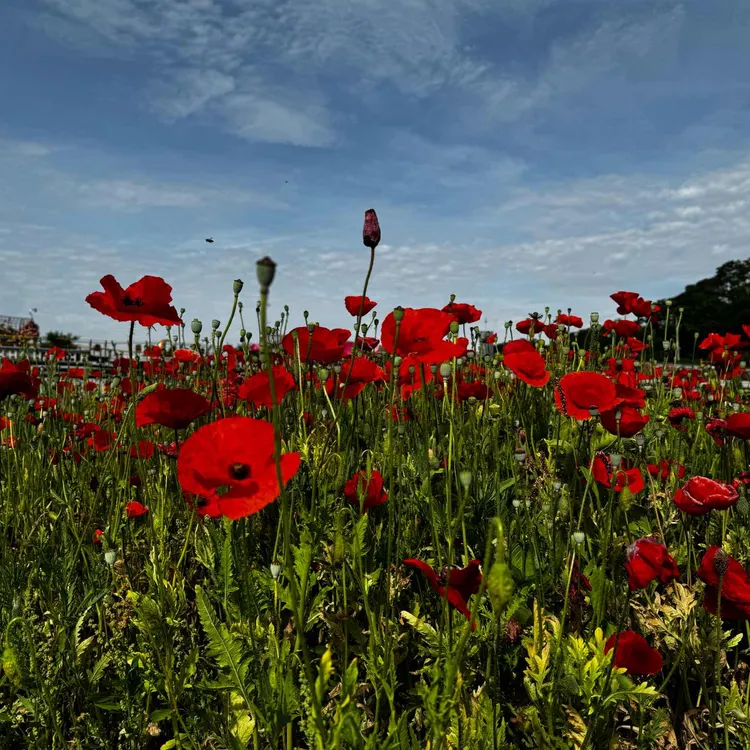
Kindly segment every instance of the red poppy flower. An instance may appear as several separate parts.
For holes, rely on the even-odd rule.
[[[723,576],[719,575],[720,571],[717,567],[716,557],[721,547],[713,546],[708,548],[701,561],[697,575],[707,586],[703,603],[704,608],[713,615],[717,615],[718,609],[718,590],[721,577],[721,611],[722,619],[732,619],[745,620],[750,619],[750,578],[742,565],[730,555],[725,555],[726,569]]]
[[[258,406],[272,407],[272,403],[269,376],[267,370],[262,370],[244,381],[237,390],[238,397],[242,399],[253,403]],[[280,404],[286,393],[295,388],[295,381],[293,375],[282,365],[272,367],[276,401]]]
[[[685,420],[695,420],[695,412],[689,407],[679,407],[669,410],[668,419],[672,427],[684,431],[686,431]]]
[[[707,513],[711,510],[723,510],[735,505],[739,498],[739,494],[736,488],[728,484],[700,476],[693,476],[674,494],[673,501],[678,509],[690,515],[702,515]]]
[[[581,328],[583,325],[583,321],[581,317],[572,315],[565,314],[561,314],[557,316],[557,317],[555,322],[559,325],[563,325],[569,327],[574,327]]]
[[[646,675],[655,674],[662,670],[663,660],[657,649],[651,648],[641,635],[630,629],[620,632],[618,640],[617,633],[612,634],[605,644],[605,653],[609,653],[617,644],[614,656],[614,668],[624,668],[628,673],[638,675]]]
[[[652,581],[657,579],[662,583],[666,583],[679,577],[679,570],[674,560],[664,545],[651,537],[637,539],[628,547],[625,566],[628,577],[628,583],[631,590],[645,589]]]
[[[576,419],[587,420],[591,418],[593,410],[600,412],[608,411],[617,406],[620,401],[616,394],[615,384],[605,376],[598,373],[586,371],[567,373],[561,379],[559,385],[555,390],[555,399],[557,407],[563,414]]]
[[[147,440],[140,440],[137,445],[130,446],[129,454],[131,458],[139,458],[143,460],[150,460],[154,454],[155,448],[154,444]]]
[[[636,387],[631,387],[620,383],[616,383],[616,395],[621,401],[621,407],[631,407],[635,409],[640,409],[645,408],[645,391]]]
[[[282,346],[289,356],[296,357],[295,345],[298,347],[299,356],[302,361],[311,361],[328,365],[337,362],[343,358],[345,344],[351,335],[351,332],[345,329],[329,329],[322,326],[314,326],[311,333],[307,326],[301,326],[286,334],[282,341]],[[294,338],[295,331],[298,337],[296,345]]]
[[[614,488],[619,494],[626,486],[633,495],[640,492],[646,487],[643,477],[638,467],[627,468],[625,461],[616,469],[612,466],[610,458],[606,454],[599,452],[595,457],[591,467],[593,479],[606,488],[611,488],[613,478],[615,482]]]
[[[100,544],[103,536],[104,535],[102,530],[98,529],[94,530],[93,539],[94,544]]]
[[[600,418],[602,426],[613,435],[618,435],[625,438],[631,438],[643,429],[643,428],[650,420],[650,416],[641,414],[638,410],[631,407],[623,406],[619,406],[614,409],[601,413]],[[620,422],[616,419],[618,410],[620,414]]]
[[[743,412],[739,413],[733,413],[726,418],[726,432],[743,440],[750,440],[750,412]]]
[[[178,362],[196,364],[201,360],[200,354],[196,351],[188,349],[176,349],[171,356]]]
[[[386,375],[383,369],[371,360],[365,357],[357,357],[354,361],[348,360],[342,365],[341,371],[335,379],[331,376],[326,384],[327,392],[340,399],[346,400],[354,398],[362,392],[367,384],[385,380]]]
[[[725,420],[717,418],[710,418],[706,421],[705,428],[706,431],[714,441],[717,446],[723,446],[725,441],[727,424]]]
[[[86,302],[92,307],[105,315],[119,321],[137,322],[146,327],[157,325],[173,326],[182,322],[175,308],[170,306],[172,287],[161,278],[156,276],[145,276],[124,290],[112,275],[105,275],[100,282],[105,291],[91,293],[86,298]]]
[[[229,417],[201,427],[184,442],[180,450],[177,468],[178,479],[184,492],[203,498],[206,502],[198,511],[202,514],[213,516],[223,515],[234,520],[253,514],[275,500],[281,492],[277,477],[274,455],[274,437],[273,426],[267,422],[246,417]],[[287,453],[281,457],[281,472],[284,485],[296,474],[300,464],[300,453]]]
[[[203,396],[188,388],[160,388],[143,398],[136,407],[136,425],[140,427],[154,423],[173,429],[184,429],[196,419],[210,411],[210,404]]]
[[[382,475],[376,470],[372,470],[369,482],[366,472],[357,471],[347,482],[344,489],[344,493],[347,500],[358,507],[360,506],[360,494],[363,498],[362,505],[363,510],[384,504],[388,500],[388,496],[383,487],[384,481]]]
[[[368,209],[365,214],[363,229],[363,244],[368,247],[374,250],[381,240],[381,232],[377,215],[374,209]]]
[[[4,359],[0,365],[0,401],[13,394],[21,395],[28,399],[36,398],[38,391],[39,381],[30,374],[30,364],[28,360],[15,363],[8,359]]]
[[[667,459],[661,459],[660,464],[647,464],[648,471],[653,477],[658,478],[665,483],[670,478],[672,469],[675,462]],[[677,478],[682,479],[685,474],[685,466],[679,463],[677,470]]]
[[[357,317],[360,313],[360,307],[363,299],[361,295],[359,296],[346,296],[344,300],[345,306],[350,315]],[[367,314],[373,310],[378,303],[365,296],[361,312],[363,316]]]
[[[482,311],[470,304],[451,302],[442,308],[442,311],[453,315],[460,325],[475,323],[481,319]]]
[[[603,326],[603,335],[608,336],[611,331],[614,331],[619,338],[626,338],[635,336],[641,329],[640,325],[636,321],[626,320],[619,320],[615,321],[611,320],[606,320]]]
[[[149,509],[141,503],[137,501],[129,501],[126,506],[126,515],[128,519],[137,518],[144,515],[148,513]]]
[[[745,336],[750,339],[750,325],[744,325],[742,326]]]
[[[750,470],[745,472],[741,472],[738,476],[733,479],[732,484],[736,489],[741,486],[750,485]]]
[[[618,306],[617,311],[618,315],[625,315],[632,312],[632,305],[640,296],[634,292],[620,291],[609,296],[611,299],[616,302]]]
[[[518,322],[515,326],[516,330],[523,335],[532,336],[539,333],[543,330],[544,324],[540,318],[534,318],[532,317]]]
[[[432,308],[405,308],[399,327],[398,338],[396,342],[396,322],[393,313],[389,313],[383,322],[381,330],[381,344],[388,353],[395,354],[404,358],[411,355],[424,364],[438,364],[462,356],[467,350],[468,340],[460,337],[455,343],[443,340],[450,330],[450,326],[454,319],[451,314]]]
[[[110,449],[112,446],[116,438],[116,434],[107,430],[98,429],[87,439],[87,444],[97,452],[102,452]]]
[[[471,619],[471,613],[468,607],[468,599],[479,590],[482,578],[480,570],[481,562],[477,559],[473,560],[464,568],[450,568],[440,576],[426,563],[416,559],[405,559],[403,564],[418,568],[426,576],[431,587],[441,596],[447,598],[449,604],[463,614],[467,619]],[[476,629],[476,623],[472,621],[472,629]]]
[[[728,332],[725,336],[715,333],[710,333],[699,345],[699,349],[709,351],[710,353],[721,354],[726,350],[739,349],[744,348],[745,344],[739,335]]]
[[[543,387],[549,381],[550,372],[546,370],[546,361],[533,344],[527,340],[517,340],[506,343],[503,347],[503,364],[515,374],[517,378],[534,387]]]

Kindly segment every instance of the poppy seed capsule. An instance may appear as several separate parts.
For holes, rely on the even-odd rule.
[[[714,557],[714,569],[719,578],[723,578],[728,569],[728,554],[721,548],[719,548]]]
[[[381,239],[381,232],[377,215],[374,209],[368,209],[365,213],[363,231],[363,244],[373,250],[377,247]]]
[[[266,256],[257,261],[256,266],[256,271],[257,277],[261,290],[268,290],[273,281],[275,276],[276,264],[270,257]]]
[[[400,323],[403,319],[404,315],[404,311],[403,307],[399,306],[393,309],[393,318],[396,323]]]
[[[202,331],[202,322],[197,318],[192,320],[191,325],[191,330],[193,334],[199,335]]]
[[[243,280],[237,279],[233,281],[233,292],[236,296],[237,295],[242,291],[244,284]]]

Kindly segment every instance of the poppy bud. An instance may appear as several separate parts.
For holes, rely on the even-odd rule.
[[[365,213],[363,232],[363,244],[368,247],[374,250],[380,242],[381,236],[381,232],[377,215],[374,209],[368,209]]]
[[[714,569],[719,578],[723,578],[728,569],[729,559],[727,554],[722,548],[718,548],[714,557]]]
[[[274,279],[276,267],[275,262],[269,257],[267,256],[256,262],[256,268],[257,278],[261,288],[261,290],[268,290]]]
[[[242,291],[244,284],[243,280],[237,279],[233,281],[233,292],[236,296],[237,295]]]
[[[454,320],[450,324],[450,332],[456,335],[459,331],[459,326],[458,322]]]
[[[213,319],[211,325],[212,325],[212,329],[215,331],[219,328],[220,324],[220,321],[216,319]]]
[[[194,334],[199,335],[202,330],[202,322],[196,318],[192,320],[191,325],[191,330]]]
[[[404,314],[404,310],[401,306],[394,308],[393,312],[394,322],[399,323],[403,320]]]

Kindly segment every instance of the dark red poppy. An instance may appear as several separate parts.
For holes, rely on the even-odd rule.
[[[628,575],[628,583],[631,590],[645,589],[652,581],[657,580],[665,584],[679,577],[679,570],[674,560],[664,545],[652,537],[648,537],[635,540],[627,549],[625,568]]]
[[[396,321],[393,313],[389,313],[383,322],[381,330],[381,344],[388,353],[395,354],[404,358],[411,355],[424,364],[438,364],[462,356],[467,351],[468,339],[461,338],[454,342],[444,340],[450,330],[450,326],[454,319],[451,314],[432,308],[404,308],[396,341]]]
[[[360,471],[356,472],[347,482],[344,489],[344,493],[347,500],[358,507],[362,504],[363,510],[384,504],[388,499],[388,495],[383,488],[384,481],[382,475],[376,470],[372,470],[369,480],[366,472]],[[359,500],[362,495],[362,501]]]
[[[663,659],[657,649],[650,647],[645,639],[639,634],[631,630],[621,631],[618,638],[616,633],[612,634],[605,644],[605,653],[609,653],[617,644],[614,656],[614,668],[624,668],[628,673],[636,675],[646,675],[655,674],[662,670]]]
[[[172,298],[172,287],[160,277],[147,275],[124,290],[112,275],[105,275],[100,282],[105,291],[91,293],[86,298],[86,302],[92,307],[105,315],[119,321],[137,322],[146,327],[157,325],[174,326],[182,322],[175,308],[170,305]]]
[[[558,410],[570,417],[581,420],[591,419],[592,411],[600,413],[614,408],[621,402],[617,396],[615,384],[604,375],[588,371],[582,371],[565,374],[561,379],[558,386],[555,390],[555,399]]]
[[[269,375],[267,370],[263,370],[246,379],[237,389],[237,394],[239,398],[253,403],[257,406],[272,407]],[[282,365],[272,367],[276,402],[280,404],[286,393],[294,389],[296,384],[293,375]]]
[[[103,531],[100,529],[95,529],[93,536],[93,540],[94,544],[100,544],[102,539],[104,535]]]
[[[442,308],[442,311],[453,315],[460,325],[475,323],[480,320],[483,312],[470,304],[451,302]]]
[[[717,560],[717,554],[721,548],[716,545],[708,548],[701,561],[697,574],[700,579],[706,584],[706,588],[703,604],[704,608],[713,615],[717,615],[718,609],[718,590],[721,579],[721,613],[722,619],[732,619],[745,620],[750,619],[750,578],[742,565],[730,555],[722,553],[724,559],[720,565]],[[721,576],[722,566],[727,566]]]
[[[742,486],[750,485],[750,471],[741,472],[741,473],[733,479],[732,484],[736,489]]]
[[[110,449],[116,440],[116,434],[107,430],[98,429],[88,438],[87,442],[88,446],[92,448],[97,452],[102,452]]]
[[[426,576],[431,587],[441,596],[447,598],[449,604],[463,614],[467,619],[471,619],[471,613],[468,607],[468,599],[479,590],[482,578],[480,570],[481,562],[477,559],[473,560],[464,568],[448,568],[443,574],[439,575],[426,563],[416,559],[405,559],[403,564],[418,568]],[[476,623],[472,621],[472,629],[476,629]]]
[[[569,589],[569,597],[573,603],[580,605],[585,601],[585,592],[593,590],[588,578],[580,571],[577,559],[574,559],[573,568],[571,575],[571,581]]]
[[[188,388],[160,388],[143,398],[136,407],[136,425],[140,427],[154,423],[173,429],[184,429],[196,419],[207,413],[210,409],[210,403],[203,396]]]
[[[290,357],[297,357],[296,351],[298,346],[299,357],[303,362],[308,360],[322,364],[329,365],[339,361],[343,358],[345,345],[352,333],[345,329],[329,329],[322,326],[311,326],[312,332],[308,326],[301,326],[286,334],[282,341],[282,346]],[[296,344],[294,338],[295,332],[298,338]]]
[[[144,515],[149,511],[148,507],[147,507],[138,501],[129,501],[126,506],[126,515],[128,519],[132,519],[137,518]]]
[[[527,340],[518,340],[506,343],[503,347],[503,364],[515,374],[517,378],[534,387],[543,387],[549,381],[550,373],[546,368],[546,361],[533,344]]]
[[[743,440],[750,440],[750,412],[743,412],[739,413],[731,413],[726,419],[726,430],[728,434]]]
[[[275,500],[281,492],[277,476],[274,455],[274,431],[271,423],[246,417],[229,417],[201,427],[181,445],[177,468],[178,479],[184,492],[204,499],[204,505],[198,508],[201,514],[215,516],[223,515],[233,520],[251,515]],[[284,486],[297,472],[300,464],[300,454],[295,452],[281,456],[281,473]]]
[[[30,374],[30,364],[28,360],[15,363],[8,359],[4,359],[0,365],[0,401],[11,395],[15,394],[23,396],[28,399],[36,398],[38,391],[39,381]]]
[[[570,327],[574,327],[581,328],[583,325],[583,321],[581,317],[572,315],[564,314],[559,314],[557,317],[555,322],[559,325]]]
[[[196,351],[188,349],[178,349],[173,352],[172,356],[177,362],[195,364],[199,363],[201,359],[201,355]]]
[[[745,348],[746,344],[742,340],[741,336],[737,334],[729,333],[723,336],[716,333],[710,333],[699,345],[699,349],[706,351],[710,353],[719,354],[729,350]]]
[[[619,468],[613,467],[610,458],[602,452],[598,452],[593,461],[591,469],[594,480],[606,488],[611,488],[614,479],[614,490],[619,493],[626,487],[633,494],[637,494],[645,488],[643,476],[637,467],[628,468],[624,458]]]
[[[750,339],[750,325],[744,325],[742,326],[745,336]]]
[[[695,420],[695,412],[689,407],[677,407],[672,409],[671,409],[668,415],[668,419],[672,427],[684,431],[687,429],[685,424],[686,420]]]
[[[721,482],[702,476],[693,476],[674,494],[673,501],[678,509],[690,515],[703,515],[712,510],[723,510],[735,505],[739,498],[739,494],[736,488],[729,484]]]
[[[651,300],[646,300],[636,293],[632,292],[621,291],[609,296],[618,304],[617,313],[621,315],[630,314],[636,315],[637,317],[655,319],[660,307],[652,304]]]
[[[345,306],[350,315],[357,317],[360,313],[360,307],[363,299],[361,295],[359,296],[346,296],[344,300]],[[361,315],[365,315],[372,311],[378,303],[365,296],[364,299],[364,305],[362,306]]]
[[[650,416],[641,414],[639,410],[625,406],[619,406],[614,409],[601,413],[600,418],[602,426],[613,435],[618,435],[625,438],[631,438],[643,429],[650,420]],[[618,411],[620,416],[619,423],[617,419]]]
[[[363,244],[368,247],[374,250],[381,240],[381,232],[377,215],[374,209],[368,209],[365,213],[363,229]]]

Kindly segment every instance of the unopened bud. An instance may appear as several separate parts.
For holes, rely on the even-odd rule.
[[[393,313],[394,320],[397,324],[402,321],[404,316],[404,310],[401,306],[397,306],[399,307],[394,308]]]
[[[381,240],[381,232],[377,215],[374,209],[368,209],[365,213],[363,232],[363,244],[368,247],[374,250]]]

